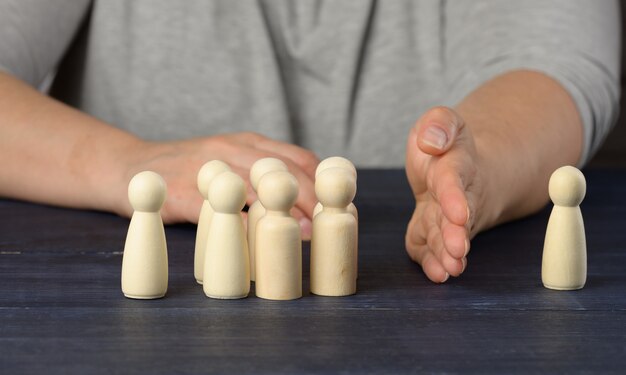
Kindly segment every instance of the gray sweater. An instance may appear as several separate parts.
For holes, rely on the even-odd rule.
[[[252,131],[314,150],[321,157],[343,154],[360,166],[402,166],[404,159],[406,136],[417,118],[433,105],[454,105],[485,81],[510,70],[525,69],[541,71],[557,80],[571,94],[583,119],[585,144],[581,165],[593,155],[616,120],[619,95],[620,19],[619,6],[615,0],[466,0],[353,0],[242,0],[238,1],[106,0],[90,2],[83,0],[0,0],[0,68],[38,87],[46,76],[58,69],[52,95],[109,123],[150,140],[176,139],[229,132]]]

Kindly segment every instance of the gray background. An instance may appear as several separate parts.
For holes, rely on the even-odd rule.
[[[625,93],[626,83],[625,53],[626,47],[626,23],[624,20],[624,12],[626,9],[626,0],[621,0],[623,21],[622,26],[622,70],[621,83],[622,91],[620,107],[620,114],[618,122],[612,131],[601,149],[591,161],[589,165],[595,167],[616,167],[614,166],[626,167],[626,97]]]

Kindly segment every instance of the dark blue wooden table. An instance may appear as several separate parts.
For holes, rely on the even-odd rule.
[[[586,172],[589,190],[582,206],[588,242],[588,282],[584,290],[562,293],[542,288],[540,277],[541,253],[549,208],[532,217],[496,228],[475,238],[465,274],[441,286],[430,283],[404,253],[404,230],[414,204],[402,171],[360,171],[356,204],[360,211],[360,276],[357,295],[343,298],[316,297],[308,293],[308,243],[304,248],[305,297],[297,301],[273,302],[254,297],[233,301],[208,300],[193,279],[194,225],[166,227],[169,250],[170,282],[166,299],[143,301],[124,299],[120,289],[121,259],[128,221],[109,214],[68,210],[0,199],[0,373],[76,374],[111,373],[295,373],[524,372],[623,372],[626,367],[626,170],[594,170]]]

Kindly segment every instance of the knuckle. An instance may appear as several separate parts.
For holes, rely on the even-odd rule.
[[[260,134],[252,131],[242,132],[242,137],[247,141],[251,143],[255,143],[259,142],[265,138]]]
[[[427,113],[428,115],[438,117],[448,117],[452,118],[456,116],[456,114],[451,108],[444,106],[438,106],[431,108]]]
[[[303,150],[296,158],[298,163],[304,166],[309,167],[315,166],[316,167],[319,162],[319,161],[315,153],[311,151],[307,150]]]
[[[411,240],[411,236],[408,230],[405,236],[405,249],[409,257],[413,262],[418,263],[419,263],[419,260],[417,256],[417,251],[416,244]]]
[[[427,113],[425,117],[430,119],[437,120],[453,125],[455,127],[460,127],[463,123],[462,118],[458,115],[456,111],[451,108],[443,106],[439,106],[431,108]]]

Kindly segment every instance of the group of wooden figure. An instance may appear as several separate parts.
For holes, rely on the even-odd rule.
[[[201,167],[197,179],[198,189],[204,200],[198,222],[194,260],[194,276],[208,297],[219,299],[237,299],[248,297],[251,281],[255,281],[255,293],[257,297],[274,300],[290,300],[302,297],[302,245],[300,225],[290,213],[298,197],[299,187],[297,179],[289,172],[286,164],[277,158],[264,158],[255,162],[250,171],[250,182],[259,199],[248,208],[246,232],[242,212],[246,199],[246,186],[242,178],[233,172],[227,164],[218,160],[209,161]],[[310,261],[310,291],[314,294],[326,296],[344,296],[356,293],[358,246],[358,213],[352,201],[356,193],[356,169],[350,161],[342,157],[330,157],[318,164],[315,176],[315,192],[319,202],[314,209]],[[168,278],[167,247],[160,211],[166,197],[167,188],[164,180],[155,172],[145,171],[133,176],[128,189],[129,199],[134,211],[128,231],[122,263],[122,291],[126,297],[137,299],[163,298],[167,290]]]
[[[218,160],[209,161],[198,171],[197,186],[204,199],[198,223],[194,259],[194,276],[208,297],[220,299],[235,299],[248,297],[251,281],[255,281],[255,296],[273,300],[290,300],[302,297],[302,244],[299,223],[289,214],[298,196],[299,187],[296,178],[288,171],[285,163],[276,158],[263,158],[254,163],[250,171],[250,182],[258,197],[248,210],[247,232],[244,226],[242,212],[246,199],[246,183],[225,163]],[[350,161],[341,157],[331,157],[321,162],[316,170],[315,192],[319,202],[314,210],[310,260],[310,292],[325,296],[344,296],[356,293],[358,246],[358,212],[352,201],[356,192],[356,169]],[[150,299],[163,297],[167,291],[168,281],[167,245],[160,210],[166,198],[167,187],[164,180],[155,172],[145,171],[133,176],[128,189],[129,199],[134,211],[127,234],[122,265],[122,291],[127,298]],[[549,194],[554,204],[546,231],[542,263],[542,282],[547,289],[574,290],[585,286],[587,271],[586,239],[583,220],[579,205],[585,196],[586,186],[584,175],[575,167],[565,166],[556,170],[549,180]]]

